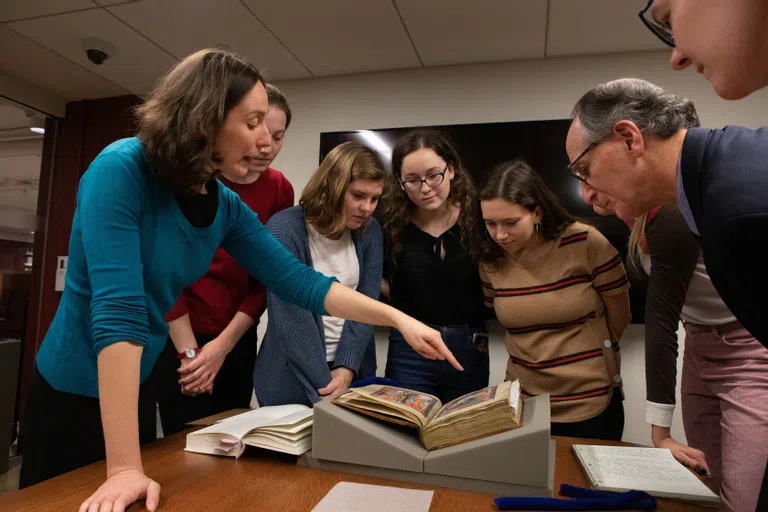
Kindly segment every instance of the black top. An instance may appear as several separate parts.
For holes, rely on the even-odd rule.
[[[730,126],[723,129],[692,128],[687,131],[681,154],[681,171],[685,193],[699,233],[703,256],[711,281],[727,306],[750,333],[764,345],[768,347],[768,266],[766,262],[766,249],[768,241],[768,128],[753,130],[740,127]]]
[[[472,262],[461,242],[458,225],[454,226],[439,237],[433,237],[410,222],[401,234],[402,248],[395,260],[386,262],[385,276],[390,281],[390,302],[392,306],[425,323],[442,326],[467,325],[473,327],[484,327],[489,314],[485,307],[477,264]],[[441,246],[445,252],[445,257],[441,260]]]
[[[662,207],[654,218],[649,221],[646,227],[646,238],[651,261],[651,269],[646,297],[645,326],[646,345],[645,349],[646,361],[645,369],[646,377],[647,400],[663,404],[675,404],[675,397],[678,351],[677,329],[689,284],[696,268],[700,254],[700,248],[693,234],[688,228],[680,212],[674,207]]]
[[[175,198],[180,209],[188,221],[196,228],[204,228],[210,226],[215,219],[218,207],[218,180],[212,179],[205,184],[207,194],[192,193],[176,194]]]

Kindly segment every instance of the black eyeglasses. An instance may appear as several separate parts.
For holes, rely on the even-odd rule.
[[[443,183],[448,165],[447,163],[442,172],[430,174],[423,179],[414,178],[402,181],[403,186],[409,191],[414,192],[419,190],[425,182],[430,188],[437,187]]]
[[[579,170],[575,169],[575,165],[590,151],[600,143],[600,141],[594,142],[588,145],[586,149],[582,153],[578,155],[576,159],[567,166],[567,171],[573,176],[580,181],[586,184],[588,176],[582,174]]]
[[[669,46],[674,48],[676,44],[668,22],[663,25],[656,22],[653,18],[652,13],[649,12],[654,0],[649,0],[647,6],[642,10],[638,14],[640,18],[647,28],[663,42]]]

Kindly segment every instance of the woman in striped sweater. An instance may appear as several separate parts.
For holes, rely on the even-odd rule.
[[[536,172],[524,162],[518,160],[502,164],[494,170],[479,195],[483,217],[487,231],[480,270],[487,306],[494,308],[500,322],[507,329],[506,340],[508,353],[507,379],[519,379],[526,395],[551,394],[552,435],[621,440],[624,424],[618,342],[630,319],[627,275],[617,252],[596,228],[578,222],[564,209]]]

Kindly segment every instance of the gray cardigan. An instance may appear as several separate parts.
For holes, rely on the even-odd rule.
[[[331,381],[331,371],[326,360],[324,329],[321,316],[287,303],[268,291],[267,300],[268,326],[254,365],[254,389],[260,405],[278,405],[294,403],[310,405],[320,400],[317,389],[324,387]],[[373,218],[363,232],[352,232],[360,269],[358,291],[378,301],[383,268],[383,240],[380,224]],[[267,227],[274,237],[304,264],[312,266],[307,229],[302,207],[296,206],[279,212],[270,218]],[[333,368],[346,367],[359,374],[366,352],[373,355],[373,326],[357,322],[345,321]]]

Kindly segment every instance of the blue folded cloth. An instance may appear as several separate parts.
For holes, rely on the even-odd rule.
[[[363,387],[372,384],[385,385],[399,387],[399,385],[396,381],[389,379],[381,377],[368,377],[363,379],[362,379],[355,382],[348,387],[352,388]]]
[[[574,499],[507,497],[496,498],[494,502],[499,510],[638,510],[656,510],[657,506],[656,499],[644,491],[631,491],[623,493],[612,493],[575,487],[563,483],[560,488],[560,494]]]

